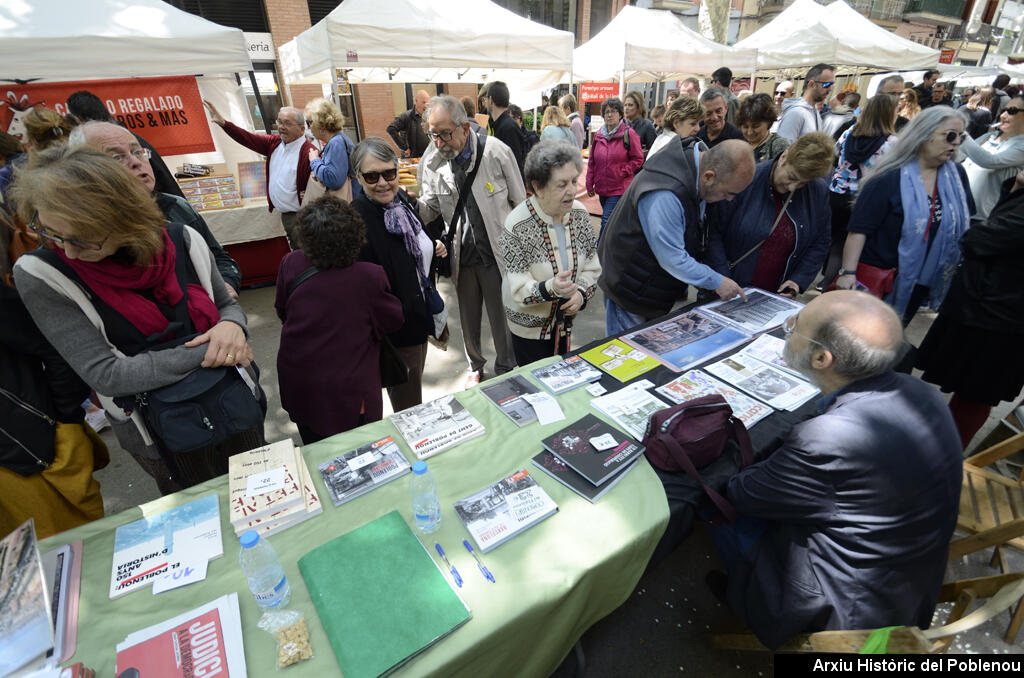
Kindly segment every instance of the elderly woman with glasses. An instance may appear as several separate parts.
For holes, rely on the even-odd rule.
[[[527,154],[524,166],[526,185],[533,194],[509,213],[498,245],[505,267],[502,285],[502,295],[517,362],[521,366],[549,356],[569,352],[573,320],[593,296],[601,272],[594,229],[586,208],[575,199],[577,181],[582,171],[582,161],[579,149],[574,143],[563,140],[543,140]]]
[[[100,397],[119,442],[155,480],[164,494],[227,472],[228,456],[263,444],[262,423],[217,445],[172,456],[158,437],[146,428],[136,407],[131,418],[112,399],[140,395],[178,382],[196,370],[249,365],[254,355],[247,342],[246,315],[227,291],[204,239],[186,225],[168,224],[149,191],[125,166],[102,152],[62,146],[38,153],[20,173],[12,188],[21,215],[47,246],[18,258],[14,271],[16,286],[37,325],[65,360]]]
[[[945,296],[960,257],[959,240],[967,229],[975,207],[966,173],[954,160],[965,133],[967,117],[947,106],[934,106],[923,111],[906,126],[893,146],[874,166],[860,183],[859,194],[851,214],[836,287],[852,290],[858,282],[891,304],[907,325],[923,303],[937,309]]]
[[[397,412],[422,402],[421,386],[429,336],[439,337],[441,333],[435,326],[436,301],[440,299],[431,282],[437,259],[448,256],[443,243],[425,232],[415,204],[398,183],[398,157],[390,144],[379,137],[368,137],[355,146],[350,159],[363,193],[352,201],[352,206],[362,217],[366,227],[366,242],[359,255],[360,260],[378,264],[384,268],[392,292],[401,302],[405,322],[398,330],[388,335],[409,369],[409,377],[406,383],[387,389],[393,410]]]
[[[971,188],[977,202],[979,217],[988,217],[999,200],[1003,183],[1014,177],[1024,165],[1024,98],[1017,96],[1010,101],[1000,114],[997,127],[975,141],[968,136],[964,139],[962,149],[967,158],[963,165],[969,179]]]

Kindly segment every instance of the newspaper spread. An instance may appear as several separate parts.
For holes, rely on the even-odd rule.
[[[674,371],[683,371],[712,358],[748,340],[750,335],[697,310],[692,310],[653,326],[624,335],[622,340],[653,356]]]
[[[666,403],[648,392],[642,383],[628,386],[606,395],[595,398],[591,401],[592,406],[612,419],[622,429],[639,441],[643,440],[650,416],[657,411],[669,407]]]
[[[773,412],[772,408],[729,385],[699,370],[691,370],[655,390],[673,403],[678,404],[716,393],[722,395],[732,409],[735,415],[748,429]]]
[[[730,383],[779,410],[795,410],[815,396],[820,391],[809,383],[752,357],[736,354],[705,367],[706,371]]]
[[[799,312],[803,307],[802,303],[755,288],[745,288],[746,302],[740,296],[730,300],[711,303],[701,307],[701,311],[713,317],[730,323],[753,335],[778,327],[789,317]]]
[[[749,356],[803,379],[802,375],[787,364],[783,357],[783,353],[785,345],[785,340],[766,334],[761,336],[737,353],[742,356]]]

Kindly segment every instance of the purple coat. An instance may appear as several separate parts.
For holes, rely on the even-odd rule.
[[[283,324],[277,362],[278,379],[282,406],[294,422],[303,424],[324,437],[355,428],[362,409],[368,423],[382,418],[381,376],[379,370],[380,339],[403,325],[401,302],[391,294],[387,276],[379,265],[358,261],[347,267],[324,270],[305,281],[288,296],[288,284],[311,265],[302,250],[295,250],[282,259],[278,274],[275,309]]]

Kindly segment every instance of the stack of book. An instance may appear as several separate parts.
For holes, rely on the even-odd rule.
[[[533,457],[533,462],[538,468],[592,503],[599,499],[620,480],[633,467],[644,451],[644,447],[620,431],[601,420],[591,413],[578,421],[543,440],[544,451]]]
[[[431,457],[467,440],[483,435],[486,428],[452,395],[447,395],[435,400],[410,407],[394,414],[390,418],[417,458],[421,460]]]
[[[342,504],[410,472],[411,466],[399,449],[392,436],[391,435],[342,454],[322,463],[318,467],[322,479],[335,506]]]
[[[322,506],[311,479],[309,471],[301,452],[290,440],[284,440],[229,457],[229,502],[231,523],[238,535],[252,529],[259,531],[262,536],[268,536],[322,513]]]
[[[521,469],[511,474],[454,504],[455,511],[473,538],[479,550],[485,553],[496,547],[554,514],[558,511],[558,506],[536,482],[526,469]]]

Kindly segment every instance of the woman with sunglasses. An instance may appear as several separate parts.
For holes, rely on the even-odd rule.
[[[164,494],[227,472],[227,457],[263,444],[262,424],[222,442],[171,457],[163,442],[147,429],[136,407],[130,417],[112,400],[142,394],[177,383],[198,369],[251,365],[253,354],[247,342],[246,315],[229,294],[204,239],[187,225],[167,224],[152,195],[125,166],[102,152],[63,145],[35,154],[11,187],[22,218],[40,237],[47,249],[33,251],[19,258],[14,269],[15,283],[39,329],[80,377],[99,394],[119,442],[154,479]]]
[[[962,149],[967,158],[963,165],[969,179],[972,192],[977,202],[979,217],[987,218],[1000,198],[1002,183],[1015,176],[1024,165],[1024,97],[1017,97],[1011,100],[1000,115],[997,128],[976,140],[967,137],[963,142]]]
[[[858,281],[891,304],[907,326],[921,304],[937,309],[944,298],[959,259],[958,242],[968,226],[975,207],[966,174],[955,158],[965,133],[966,116],[947,106],[934,106],[920,113],[905,127],[896,143],[881,158],[860,183],[859,194],[852,211],[836,287],[852,290]]]
[[[433,312],[430,307],[431,296],[437,294],[431,281],[437,257],[447,257],[447,252],[443,244],[426,233],[415,206],[398,182],[398,157],[390,144],[378,137],[368,137],[355,146],[350,159],[363,192],[351,204],[362,217],[366,227],[366,244],[360,252],[359,259],[383,266],[392,292],[401,302],[405,321],[399,329],[388,336],[410,370],[407,383],[387,389],[394,412],[422,403],[422,377],[426,358],[428,337],[436,336]]]

